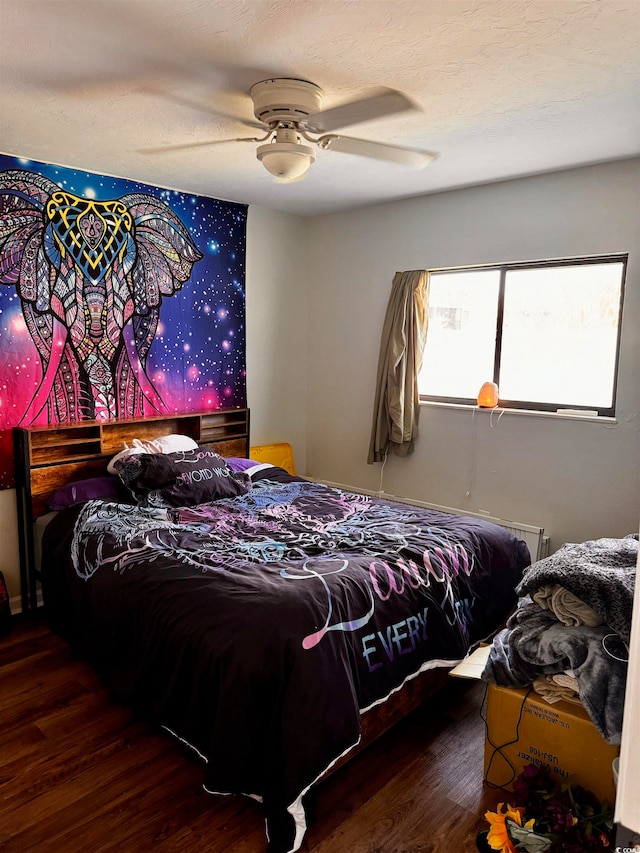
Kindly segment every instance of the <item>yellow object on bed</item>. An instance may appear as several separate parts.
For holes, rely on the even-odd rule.
[[[280,467],[287,471],[290,475],[296,475],[292,448],[289,443],[275,443],[270,445],[254,446],[250,448],[250,458],[263,463],[269,463]]]

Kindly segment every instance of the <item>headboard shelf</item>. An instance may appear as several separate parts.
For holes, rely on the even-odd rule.
[[[206,441],[235,438],[246,433],[245,422],[245,418],[241,410],[228,410],[223,413],[219,413],[220,417],[216,417],[209,415],[203,415],[201,421],[200,426],[201,440]]]
[[[31,463],[33,467],[45,466],[66,461],[72,461],[81,458],[100,456],[102,452],[101,444],[99,438],[94,440],[80,439],[63,439],[61,444],[57,443],[35,444],[31,446]]]
[[[36,573],[34,563],[33,521],[48,511],[47,501],[56,489],[73,481],[104,474],[110,458],[136,439],[149,440],[172,434],[188,435],[200,444],[211,444],[221,456],[249,456],[249,409],[223,409],[208,412],[127,419],[87,421],[47,426],[14,428],[14,440],[18,519],[21,554],[22,609],[27,610],[36,607]]]
[[[174,433],[186,434],[200,443],[225,439],[248,440],[248,409],[235,409],[197,414],[176,415],[138,419],[82,422],[30,428],[16,427],[24,454],[24,461],[31,467],[41,467],[81,458],[88,459],[114,454],[135,439],[147,440]]]

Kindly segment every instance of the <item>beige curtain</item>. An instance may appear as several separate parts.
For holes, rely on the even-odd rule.
[[[406,456],[414,450],[414,438],[418,435],[419,399],[417,380],[421,367],[428,322],[429,273],[425,270],[396,272],[393,280],[391,293],[383,327],[378,367],[373,419],[368,463],[382,461],[391,449],[397,456]]]

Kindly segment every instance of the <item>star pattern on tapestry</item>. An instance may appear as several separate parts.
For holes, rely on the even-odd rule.
[[[0,489],[12,486],[12,426],[172,412],[184,413],[246,406],[245,327],[245,272],[246,206],[48,164],[0,155]]]

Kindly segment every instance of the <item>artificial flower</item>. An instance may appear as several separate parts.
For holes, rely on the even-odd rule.
[[[502,853],[589,853],[605,853],[610,846],[613,811],[607,806],[603,807],[592,793],[581,787],[554,779],[550,767],[529,764],[513,783],[513,791],[519,806],[499,804],[496,812],[487,811],[485,817],[490,827],[488,831],[480,834],[478,844],[480,850],[488,849]]]
[[[522,826],[522,817],[521,810],[512,808],[508,803],[504,808],[504,804],[500,802],[495,813],[488,811],[485,814],[485,818],[490,823],[490,827],[487,840],[491,849],[503,853],[518,853],[517,849],[510,838],[509,831],[507,825],[507,820],[511,821],[518,826]]]

